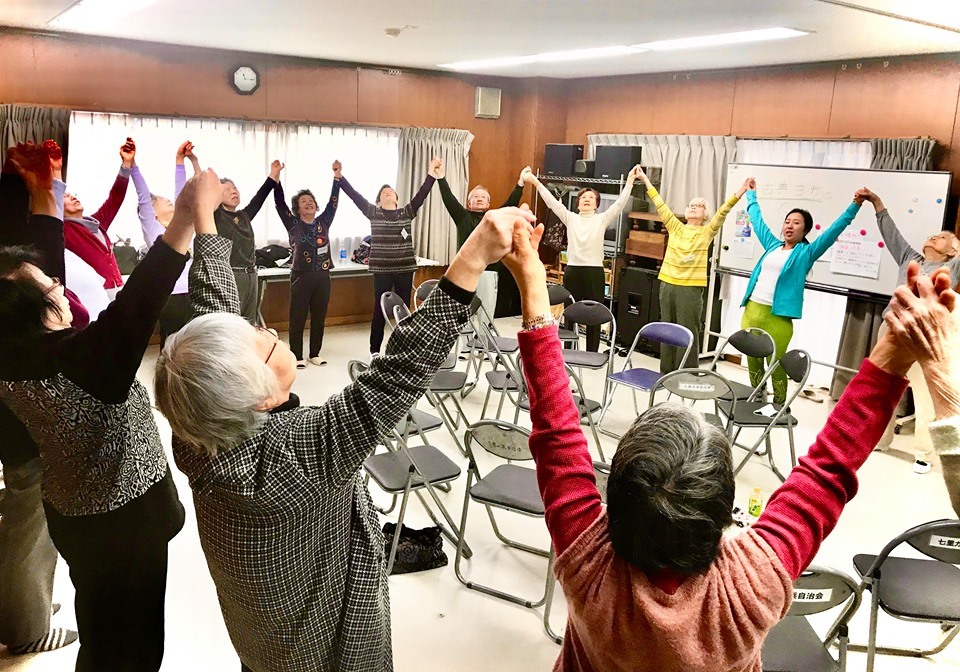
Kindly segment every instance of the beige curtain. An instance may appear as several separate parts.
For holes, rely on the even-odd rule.
[[[704,197],[707,201],[712,213],[726,200],[725,184],[727,164],[737,160],[737,142],[734,136],[647,135],[633,134],[591,134],[587,136],[588,143],[587,152],[589,157],[594,158],[597,145],[642,146],[642,166],[662,168],[661,194],[667,204],[676,212],[682,212],[693,197]]]
[[[397,190],[400,204],[406,203],[416,194],[428,173],[430,160],[437,155],[443,160],[447,180],[454,194],[464,203],[469,187],[469,151],[474,137],[469,131],[452,129],[406,128],[401,130],[399,142],[399,164]],[[413,224],[414,248],[418,256],[449,264],[456,252],[456,229],[435,189],[425,202]]]
[[[66,109],[27,106],[8,104],[0,104],[0,157],[5,156],[7,150],[18,143],[30,141],[38,144],[48,139],[53,139],[61,146],[64,156],[64,173],[66,173],[70,119],[71,111]]]
[[[874,139],[870,141],[874,156],[871,168],[876,169],[916,171],[923,171],[930,170],[932,165],[932,154],[936,144],[934,139]]]

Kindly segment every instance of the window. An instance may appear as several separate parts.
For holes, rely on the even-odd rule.
[[[173,198],[175,154],[180,143],[190,139],[203,168],[212,167],[220,176],[234,180],[241,194],[241,207],[246,205],[266,179],[273,158],[287,164],[280,177],[287,199],[303,187],[315,193],[321,211],[328,201],[332,184],[332,163],[336,158],[343,163],[343,173],[357,190],[372,203],[382,183],[395,184],[397,178],[399,129],[388,129],[158,117],[82,112],[74,112],[71,119],[68,161],[68,190],[83,202],[85,215],[93,215],[106,197],[120,167],[119,149],[126,137],[133,137],[137,144],[137,163],[152,193]],[[369,235],[369,222],[348,199],[343,198],[331,231],[334,242]],[[137,197],[132,184],[119,214],[110,230],[111,238],[129,238],[136,247],[144,244],[136,211]],[[272,193],[253,222],[258,247],[273,242],[287,243],[287,234],[276,214]],[[187,161],[187,177],[193,174]],[[351,239],[347,249],[357,246]]]

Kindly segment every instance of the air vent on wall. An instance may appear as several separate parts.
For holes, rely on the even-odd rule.
[[[501,101],[501,89],[489,87],[477,87],[475,98],[475,117],[486,119],[498,119],[500,115]]]

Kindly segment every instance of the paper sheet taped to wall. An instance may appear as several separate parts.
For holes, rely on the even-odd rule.
[[[879,277],[881,261],[885,250],[879,246],[877,240],[873,240],[857,231],[850,231],[842,234],[832,248],[833,254],[830,267],[831,273],[875,279]]]

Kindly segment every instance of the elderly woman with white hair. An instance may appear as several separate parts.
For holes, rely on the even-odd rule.
[[[957,287],[960,282],[960,241],[952,231],[943,230],[931,235],[924,241],[921,252],[913,248],[904,238],[879,195],[864,187],[857,193],[874,206],[878,226],[886,248],[899,265],[898,284],[904,284],[910,262],[918,262],[921,274],[928,275],[941,268],[947,268],[952,286]],[[935,414],[932,400],[919,364],[915,364],[907,373],[913,395],[916,421],[915,425],[916,451],[914,469],[916,473],[927,473],[931,470],[930,456],[933,446],[928,426]],[[878,446],[882,449],[891,446],[896,418],[894,416]],[[881,337],[888,328],[885,322],[881,327]],[[884,316],[890,312],[891,305],[884,310]]]
[[[659,299],[661,320],[679,324],[690,329],[694,338],[689,361],[679,361],[683,351],[675,346],[661,345],[660,372],[665,374],[686,366],[697,367],[703,312],[704,289],[707,285],[707,268],[710,245],[720,230],[728,214],[748,189],[747,181],[708,220],[708,203],[703,197],[692,198],[685,211],[686,224],[680,221],[665,203],[645,173],[641,171],[640,175],[668,233],[667,247],[658,277],[660,282]]]
[[[189,291],[198,316],[168,340],[156,367],[156,402],[174,430],[175,463],[190,478],[201,541],[227,627],[245,670],[291,672],[392,670],[389,599],[383,539],[377,515],[359,471],[365,458],[419,398],[450,351],[466,321],[481,272],[510,250],[513,223],[535,221],[529,212],[514,208],[489,212],[458,253],[428,301],[394,331],[384,356],[373,360],[368,372],[320,406],[302,406],[290,389],[296,377],[296,358],[275,332],[250,326],[239,317],[237,292],[229,264],[231,242],[218,236],[211,217],[198,223]]]

